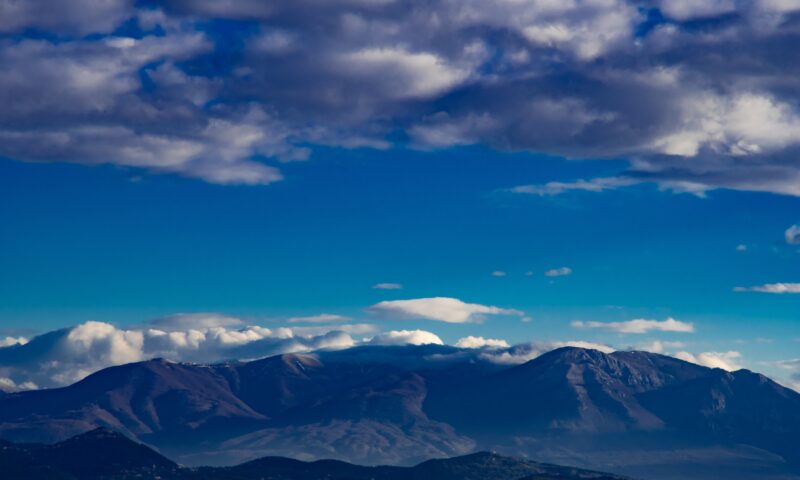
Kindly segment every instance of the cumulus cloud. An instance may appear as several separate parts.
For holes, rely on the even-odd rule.
[[[413,147],[422,149],[479,144],[507,151],[524,150],[577,158],[628,159],[628,168],[614,176],[519,186],[514,191],[547,196],[572,191],[602,191],[651,182],[669,190],[699,194],[720,188],[800,195],[798,98],[800,94],[795,3],[770,0],[670,0],[578,2],[479,0],[421,2],[412,8],[405,2],[348,0],[324,2],[308,0],[266,4],[249,0],[170,0],[160,9],[128,0],[10,1],[0,2],[0,62],[6,67],[0,74],[0,155],[19,160],[111,164],[159,173],[176,174],[222,184],[265,185],[283,178],[276,162],[307,159],[312,145],[389,148],[397,132],[404,133]],[[239,47],[213,34],[212,18],[248,22]],[[115,37],[123,23],[139,31],[135,37]]]
[[[391,346],[398,345],[422,345],[429,344],[444,345],[443,341],[436,335],[427,331],[416,329],[418,330],[402,330],[383,332],[373,337],[369,342],[371,344]]]
[[[423,319],[453,323],[462,323],[479,322],[489,315],[508,315],[524,317],[524,312],[517,310],[464,302],[455,298],[441,297],[386,301],[380,302],[368,308],[367,311],[375,315],[388,319]]]
[[[747,287],[735,287],[733,291],[740,292],[754,292],[776,294],[800,294],[800,283],[774,283],[770,284]]]
[[[35,385],[46,387],[69,384],[105,367],[160,357],[173,360],[205,363],[230,359],[252,359],[280,353],[347,348],[358,344],[350,335],[375,333],[375,327],[367,324],[341,325],[326,327],[268,328],[256,325],[246,326],[237,319],[217,314],[181,314],[155,320],[142,327],[121,328],[106,322],[89,321],[70,328],[47,333],[33,338],[25,344],[17,343],[0,348],[0,376],[7,388],[25,388]]]
[[[729,371],[734,371],[742,368],[740,362],[742,357],[741,353],[736,351],[718,352],[712,352],[692,353],[684,351],[679,351],[672,356],[682,360],[711,368],[718,368]]]
[[[787,244],[794,245],[800,245],[800,226],[796,225],[792,225],[792,226],[788,228],[785,232],[785,239]]]
[[[568,267],[559,267],[561,268],[550,269],[544,272],[545,276],[552,277],[566,276],[572,274],[572,269]]]
[[[507,275],[505,271],[493,271],[492,274],[492,276],[499,277],[504,277]]]
[[[576,321],[571,323],[574,328],[590,329],[602,329],[625,334],[642,334],[654,331],[691,333],[695,331],[694,324],[680,321],[673,318],[668,318],[662,321],[646,319],[636,319],[628,321],[618,322]]]
[[[387,290],[395,290],[402,289],[404,285],[397,283],[380,283],[373,285],[372,289]]]
[[[509,344],[505,340],[499,339],[486,338],[478,336],[468,336],[459,339],[454,346],[461,348],[469,348],[473,349],[478,348],[508,348]]]
[[[0,390],[9,391],[68,385],[106,367],[160,357],[175,361],[206,363],[230,360],[249,360],[284,353],[343,349],[363,344],[380,345],[419,345],[432,344],[443,345],[443,341],[436,334],[422,330],[398,330],[382,332],[373,324],[325,324],[348,319],[325,314],[308,317],[295,317],[296,323],[305,323],[310,325],[272,328],[256,325],[247,325],[241,319],[216,313],[193,313],[173,315],[156,319],[143,325],[124,328],[105,322],[88,321],[76,326],[39,335],[26,342],[21,338],[0,347]],[[487,345],[499,340],[487,340]]]

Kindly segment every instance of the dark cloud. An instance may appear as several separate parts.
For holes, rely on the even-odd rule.
[[[308,158],[312,145],[388,148],[399,133],[414,147],[426,149],[479,143],[506,151],[534,151],[576,158],[628,158],[631,167],[595,191],[649,181],[674,190],[701,194],[716,187],[800,195],[800,135],[800,6],[774,0],[705,0],[533,2],[470,0],[306,0],[291,2],[172,0],[142,4],[108,0],[90,7],[73,0],[48,9],[44,2],[0,1],[0,31],[18,35],[0,40],[0,95],[0,154],[21,160],[108,163],[194,177],[217,183],[267,184],[282,178],[274,163]],[[56,41],[18,33],[34,29],[69,36]],[[516,191],[551,192],[593,188],[531,186]],[[57,14],[65,4],[89,15]]]
[[[130,17],[134,0],[73,0],[65,1],[33,0],[1,0],[0,5],[0,33],[16,33],[33,29],[59,34],[74,35],[83,35],[98,32],[107,32],[112,30],[121,22]]]

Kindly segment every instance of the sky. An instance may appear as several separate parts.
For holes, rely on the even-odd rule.
[[[0,269],[0,389],[37,388],[67,384],[105,366],[161,356],[184,361],[208,361],[365,344],[443,343],[481,349],[498,362],[520,362],[562,345],[647,350],[714,367],[760,371],[791,387],[800,388],[800,55],[800,8],[788,1],[679,0],[493,1],[307,0],[288,3],[188,0],[154,2],[72,0],[0,2]]]

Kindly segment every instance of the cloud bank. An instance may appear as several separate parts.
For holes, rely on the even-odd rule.
[[[567,179],[516,188],[519,192],[549,195],[578,190],[603,191],[643,183],[700,195],[717,188],[800,195],[800,136],[800,55],[799,4],[779,1],[715,2],[609,0],[600,2],[472,0],[427,2],[312,0],[266,4],[249,0],[163,0],[142,4],[128,0],[0,2],[0,102],[0,156],[24,161],[110,164],[157,173],[175,174],[220,184],[263,185],[282,180],[281,163],[308,159],[314,146],[389,148],[398,143],[422,150],[478,144],[505,151],[532,151],[573,158],[628,159],[628,168],[613,176],[594,179]],[[242,27],[231,34],[220,22],[234,20]]]
[[[459,339],[454,346],[461,348],[508,348],[509,344],[505,340],[499,339],[486,338],[478,336],[468,336]]]

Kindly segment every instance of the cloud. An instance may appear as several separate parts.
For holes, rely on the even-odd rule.
[[[572,322],[572,326],[576,328],[591,329],[603,329],[619,333],[628,334],[643,334],[653,331],[690,333],[695,331],[694,324],[679,321],[672,318],[668,318],[662,321],[645,319],[637,319],[621,322],[604,322],[588,321],[590,322],[578,321]]]
[[[701,195],[718,188],[800,195],[800,168],[797,164],[800,88],[795,3],[778,1],[676,0],[578,2],[479,0],[421,2],[412,8],[405,2],[348,0],[324,2],[308,0],[266,4],[249,0],[173,0],[162,9],[127,0],[45,2],[32,0],[0,2],[0,63],[6,67],[0,74],[0,155],[22,161],[110,164],[152,173],[180,175],[220,184],[265,185],[283,179],[276,163],[306,159],[315,146],[390,148],[400,133],[413,148],[426,149],[478,144],[505,151],[527,151],[577,158],[626,160],[629,164],[616,175],[519,186],[515,192],[552,195],[578,190],[598,192],[651,182],[665,189]],[[214,19],[232,19],[248,25],[236,43],[215,32]],[[133,28],[137,36],[118,37]]]
[[[24,337],[15,337],[7,336],[4,338],[0,338],[0,347],[10,346],[20,344],[18,345],[23,345],[28,342],[28,339]]]
[[[678,349],[685,348],[686,344],[685,342],[675,341],[668,341],[654,340],[652,341],[638,344],[633,347],[634,350],[644,351],[661,354]]]
[[[613,347],[606,345],[597,343],[578,340],[573,340],[569,341],[552,341],[548,342],[538,341],[531,342],[515,345],[505,349],[495,349],[487,351],[481,353],[481,357],[489,361],[496,363],[513,365],[527,362],[555,349],[565,347],[574,347],[597,350],[606,353],[611,353],[615,351]]]
[[[132,0],[107,0],[100,2],[93,0],[71,0],[67,2],[52,2],[45,0],[9,0],[0,3],[0,32],[7,33],[18,33],[28,29],[37,29],[59,33],[83,35],[98,32],[108,32],[131,14]]]
[[[360,79],[373,79],[385,89],[385,95],[390,98],[427,98],[449,90],[465,80],[470,74],[469,70],[450,63],[447,59],[432,52],[411,52],[397,47],[374,48],[370,47],[353,52],[343,54],[340,60],[341,67]]]
[[[506,272],[502,271],[493,271],[492,274],[492,276],[499,277],[504,277],[507,275]]]
[[[785,239],[787,244],[794,245],[800,245],[800,226],[796,225],[792,225],[792,226],[788,228],[785,232]]]
[[[640,182],[632,178],[614,177],[602,177],[588,180],[581,179],[571,182],[560,182],[554,181],[539,185],[523,185],[511,188],[510,191],[514,193],[530,194],[542,196],[552,196],[574,191],[600,192],[610,190],[615,190],[621,187],[630,186]]]
[[[800,375],[800,358],[793,358],[795,359],[783,360],[776,362],[776,365],[780,368],[797,371]]]
[[[372,289],[389,290],[395,290],[402,289],[404,285],[397,283],[380,283],[373,285]]]
[[[0,377],[0,392],[4,392],[8,393],[13,392],[27,390],[32,390],[40,388],[34,383],[32,382],[25,382],[18,384],[11,379],[4,377]]]
[[[89,321],[70,328],[50,332],[33,338],[25,344],[18,343],[0,348],[0,378],[7,379],[5,384],[22,388],[32,385],[48,387],[70,384],[102,368],[158,357],[179,361],[207,363],[229,359],[253,359],[281,353],[347,348],[358,344],[349,334],[373,334],[376,328],[370,324],[340,325],[326,327],[268,328],[256,325],[246,326],[236,319],[217,314],[181,314],[155,320],[142,327],[121,328],[106,322]]]
[[[505,340],[499,339],[486,338],[478,336],[468,336],[459,339],[454,346],[461,348],[468,348],[472,349],[479,348],[508,348],[509,344]]]
[[[790,374],[790,378],[783,378],[778,381],[783,384],[783,385],[796,391],[800,392],[800,358],[795,358],[774,362],[774,365],[781,369],[788,371]]]
[[[740,244],[736,246],[736,251],[747,251],[748,248],[747,245],[744,244]]]
[[[719,368],[728,371],[734,371],[743,368],[739,363],[742,356],[740,352],[735,351],[719,352],[704,352],[695,354],[684,351],[681,351],[674,354],[674,357],[685,361],[712,368]]]
[[[550,269],[545,272],[544,275],[549,277],[553,277],[566,276],[572,274],[572,269],[568,267],[559,267],[561,268]]]
[[[455,298],[441,297],[387,301],[383,301],[368,308],[368,312],[387,319],[423,319],[453,323],[462,323],[479,322],[489,315],[510,315],[523,317],[525,315],[522,311],[478,304],[467,303]]]
[[[800,283],[772,283],[774,284],[769,284],[747,287],[735,287],[733,291],[740,292],[754,292],[776,294],[796,294],[800,293]]]
[[[429,344],[444,345],[443,341],[436,335],[430,332],[422,330],[399,330],[397,331],[390,331],[381,333],[373,337],[369,342],[371,344],[391,346],[398,345],[422,345]]]
[[[341,322],[345,322],[351,320],[350,318],[345,316],[332,314],[326,314],[321,314],[312,316],[296,317],[289,318],[287,321],[289,323],[322,323]]]

